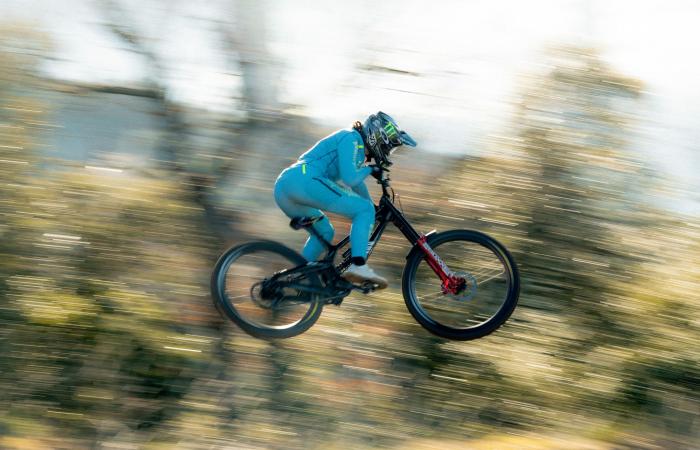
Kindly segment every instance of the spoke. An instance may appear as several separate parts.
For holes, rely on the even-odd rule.
[[[501,265],[494,267],[482,267],[475,270],[459,270],[455,272],[462,272],[467,273],[477,278],[485,275],[489,275],[490,273],[497,272],[496,276],[505,273],[505,269]]]
[[[261,279],[265,277],[258,275],[257,276],[245,274],[235,274],[234,276],[237,278],[244,278]]]
[[[418,299],[421,300],[430,300],[446,295],[441,291],[440,291],[436,293],[425,294],[427,295],[423,295]]]
[[[502,274],[506,272],[505,271],[501,271],[501,272],[486,279],[481,281],[477,278],[477,284],[481,284],[482,285],[493,279],[498,277]]]
[[[467,272],[476,278],[478,282],[480,277],[487,277],[487,279],[481,282],[485,282],[496,277],[506,272],[505,270],[499,267],[500,268],[495,268],[491,269],[483,270],[479,272]]]

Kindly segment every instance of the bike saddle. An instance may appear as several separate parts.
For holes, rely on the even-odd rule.
[[[323,216],[317,217],[297,217],[293,218],[290,222],[290,227],[295,230],[298,230],[302,228],[306,228],[310,226],[314,223],[320,220]]]

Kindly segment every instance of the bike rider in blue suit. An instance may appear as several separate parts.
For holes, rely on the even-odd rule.
[[[352,263],[342,276],[352,282],[370,281],[380,288],[387,288],[387,280],[373,271],[366,263],[369,236],[375,219],[375,208],[364,180],[370,174],[377,175],[380,171],[379,167],[389,165],[389,156],[396,147],[403,145],[415,147],[416,143],[408,134],[400,129],[394,119],[381,111],[369,116],[364,123],[356,122],[351,129],[339,130],[320,140],[310,149],[300,156],[296,162],[281,173],[275,183],[274,196],[276,203],[288,217],[322,217],[313,224],[316,231],[329,242],[333,240],[334,230],[329,220],[321,210],[344,216],[352,219],[350,239]],[[301,253],[307,261],[317,261],[325,246],[311,233]],[[364,165],[372,160],[374,165]]]

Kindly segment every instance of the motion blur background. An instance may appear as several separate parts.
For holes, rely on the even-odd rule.
[[[697,448],[700,441],[699,402],[700,209],[699,205],[700,5],[693,1],[358,1],[2,0],[0,14],[0,448],[445,448]],[[254,238],[272,238],[299,249],[306,236],[290,230],[270,194],[275,175],[320,137],[380,109],[389,112],[419,141],[419,148],[397,152],[392,177],[406,215],[420,231],[472,228],[490,233],[511,248],[523,271],[520,306],[502,330],[482,340],[457,344],[432,337],[413,322],[402,303],[399,279],[407,245],[398,232],[389,232],[373,256],[375,268],[391,277],[390,289],[370,296],[351,295],[340,308],[327,307],[317,325],[301,337],[277,343],[252,339],[217,315],[208,296],[208,274],[218,254],[228,245]],[[335,217],[339,237],[349,224]]]

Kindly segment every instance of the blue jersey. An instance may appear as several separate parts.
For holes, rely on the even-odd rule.
[[[310,149],[301,155],[296,163],[282,172],[275,183],[274,193],[275,201],[288,217],[325,217],[322,211],[327,211],[353,219],[350,236],[352,256],[366,258],[369,234],[375,218],[375,208],[364,180],[372,172],[372,168],[364,166],[365,151],[361,134],[353,129],[344,129],[335,132],[319,141]],[[315,235],[310,235],[302,255],[309,261],[317,260],[325,247]],[[329,242],[333,239],[333,228],[328,219],[315,222],[314,229]],[[338,181],[353,191],[339,186]]]
[[[299,157],[296,165],[306,164],[307,168],[316,174],[335,182],[340,181],[347,186],[353,188],[358,188],[365,193],[366,188],[362,182],[373,170],[369,167],[363,167],[365,156],[363,140],[359,132],[351,129],[344,129],[335,132],[319,141],[310,149]]]

